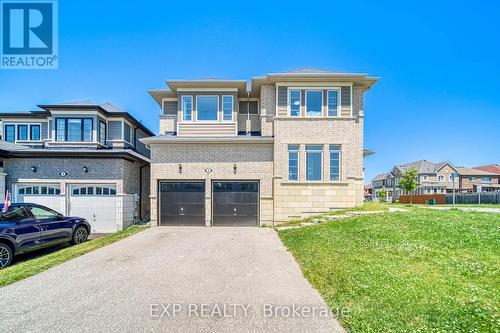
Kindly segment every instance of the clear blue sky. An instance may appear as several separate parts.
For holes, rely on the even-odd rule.
[[[436,161],[449,160],[458,165],[474,166],[479,164],[500,163],[500,1],[416,1],[411,4],[406,1],[383,2],[379,1],[285,1],[276,5],[271,1],[184,2],[178,1],[129,1],[65,0],[59,2],[59,70],[0,71],[0,111],[31,110],[38,104],[75,100],[91,99],[100,102],[109,101],[131,113],[156,132],[158,128],[159,109],[147,93],[148,89],[165,87],[164,80],[170,78],[222,77],[247,80],[256,75],[304,67],[314,67],[342,71],[365,72],[382,78],[370,91],[365,98],[365,148],[374,150],[376,154],[365,159],[367,179],[400,163],[421,159]]]

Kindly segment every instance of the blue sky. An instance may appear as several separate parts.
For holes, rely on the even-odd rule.
[[[303,67],[312,67],[343,71],[364,72],[382,78],[365,96],[365,147],[377,153],[365,159],[367,180],[399,163],[422,159],[436,161],[449,160],[458,165],[474,166],[479,164],[500,163],[500,95],[499,91],[500,63],[500,2],[481,1],[481,5],[463,1],[338,1],[264,2],[252,1],[202,2],[65,0],[59,2],[59,70],[0,70],[0,112],[36,109],[37,104],[90,99],[100,102],[109,101],[131,113],[154,131],[158,130],[159,108],[146,92],[150,88],[162,88],[166,78],[220,77],[238,79],[249,79],[253,76]]]

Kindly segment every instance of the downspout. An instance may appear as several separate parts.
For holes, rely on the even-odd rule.
[[[248,124],[250,120],[249,105],[250,101],[249,100],[249,93],[251,92],[247,91],[247,124]],[[247,131],[246,135],[251,134],[251,125],[248,129],[247,127]]]

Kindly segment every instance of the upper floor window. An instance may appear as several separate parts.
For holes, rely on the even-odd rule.
[[[340,153],[341,149],[340,145],[331,145],[329,146],[330,154],[330,180],[333,181],[339,181],[340,179]]]
[[[93,120],[90,118],[56,118],[56,141],[83,142],[92,142],[93,136]]]
[[[218,121],[218,96],[197,96],[197,120],[214,121]]]
[[[323,95],[323,91],[321,90],[306,90],[305,94],[306,96],[306,116],[311,117],[317,117],[322,115]]]
[[[491,177],[487,176],[483,176],[481,179],[481,182],[484,183],[490,183],[491,181]]]
[[[39,141],[40,139],[40,125],[31,125],[30,128],[30,139],[34,141]]]
[[[106,123],[102,121],[99,121],[99,143],[103,145],[107,144],[106,143]]]
[[[317,181],[322,180],[322,155],[323,145],[306,145],[306,180],[313,181]]]
[[[428,181],[428,175],[423,175],[423,181]]]
[[[17,138],[19,140],[28,140],[28,125],[18,125],[18,129]]]
[[[15,125],[5,125],[5,141],[11,142],[14,143],[16,139],[15,136]]]
[[[181,99],[181,108],[183,116],[183,121],[190,121],[192,120],[193,102],[193,97],[191,96],[182,96]]]
[[[327,100],[328,116],[331,117],[335,117],[339,115],[338,109],[339,105],[338,100],[339,90],[328,90],[327,93]]]
[[[476,180],[476,178],[477,177],[474,176],[470,177],[470,181],[473,182],[477,181]]]
[[[289,145],[288,148],[288,180],[293,181],[298,181],[299,156],[299,145]]]
[[[301,96],[301,91],[299,90],[290,90],[290,116],[293,117],[298,117],[300,116]]]
[[[454,176],[455,175],[451,174],[449,176],[449,181],[452,182],[454,181]]]
[[[222,96],[223,119],[225,121],[230,121],[232,120],[233,110],[233,96],[229,95],[225,95],[227,96]]]
[[[127,142],[131,143],[132,141],[132,139],[131,128],[129,124],[124,122],[124,140]]]
[[[437,177],[438,181],[439,182],[444,182],[444,176],[442,175],[438,175],[438,179]]]

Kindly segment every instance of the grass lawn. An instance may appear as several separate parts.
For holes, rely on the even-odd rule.
[[[65,248],[49,254],[29,260],[23,261],[8,267],[4,269],[0,270],[0,288],[26,278],[37,274],[43,271],[67,261],[93,251],[97,249],[127,237],[148,228],[148,225],[133,225],[125,230],[98,238],[75,246]]]
[[[440,211],[409,208],[409,212],[388,213],[360,216],[329,222],[306,228],[279,231],[280,237],[296,258],[309,281],[318,289],[328,304],[334,308],[349,307],[350,315],[339,318],[348,330],[354,332],[500,332],[500,214],[472,212],[465,212],[457,210]]]

